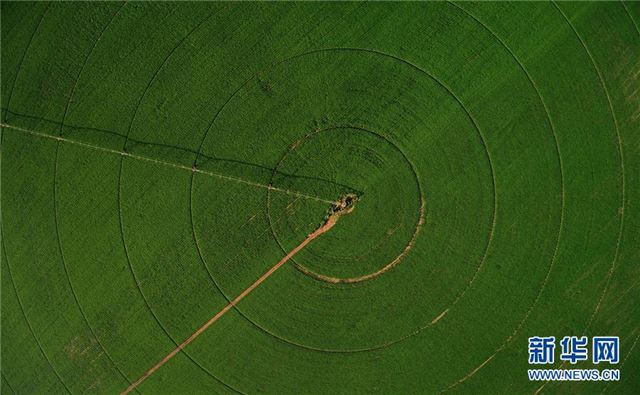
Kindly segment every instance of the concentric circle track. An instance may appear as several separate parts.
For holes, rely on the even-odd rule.
[[[539,393],[543,391],[634,393],[640,314],[635,305],[639,223],[635,202],[640,196],[637,126],[640,103],[640,13],[634,3],[444,3],[66,3],[39,5],[5,2],[1,5],[2,215],[2,391],[9,393],[107,392],[176,393],[422,392]],[[620,337],[619,365],[556,362],[543,368],[620,369],[622,378],[614,383],[527,381],[527,337],[611,335]]]

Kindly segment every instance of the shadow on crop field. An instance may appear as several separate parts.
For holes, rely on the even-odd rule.
[[[191,167],[198,157],[198,169],[241,179],[251,182],[300,192],[326,199],[334,200],[339,196],[347,194],[362,196],[363,192],[353,187],[332,180],[298,174],[283,172],[273,167],[233,158],[223,158],[202,154],[193,149],[172,145],[129,138],[128,142],[125,135],[111,130],[66,124],[50,119],[20,113],[2,108],[3,119],[9,124],[26,128],[54,137],[61,136],[100,147],[119,151],[127,140],[126,152],[154,159],[158,159],[179,165]]]

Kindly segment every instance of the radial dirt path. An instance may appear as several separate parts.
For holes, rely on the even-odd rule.
[[[192,334],[172,351],[156,364],[148,370],[125,390],[120,395],[125,395],[134,390],[140,384],[160,368],[212,325],[221,317],[235,306],[244,298],[270,276],[313,240],[331,229],[336,223],[340,216],[349,212],[351,210],[344,212],[337,212],[329,216],[322,226],[309,235],[296,247],[289,252],[285,257],[272,267],[209,320]]]

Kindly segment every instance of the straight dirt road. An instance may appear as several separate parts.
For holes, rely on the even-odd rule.
[[[155,365],[149,369],[126,389],[120,394],[125,395],[129,393],[160,368],[212,325],[226,313],[239,303],[243,299],[282,266],[313,240],[331,229],[336,223],[338,219],[343,213],[337,212],[328,217],[324,224],[312,233],[307,236],[300,244],[289,252],[285,257],[272,267],[228,304],[204,324]]]

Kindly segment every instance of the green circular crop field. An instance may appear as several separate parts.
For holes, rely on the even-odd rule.
[[[440,393],[636,393],[640,392],[640,76],[640,2],[363,3],[303,2],[253,3],[133,2],[1,3],[1,188],[2,222],[1,323],[2,393]],[[533,380],[527,371],[538,369],[620,370],[618,381]],[[562,358],[560,340],[566,336],[589,337],[589,357],[574,363]],[[595,336],[619,336],[619,361],[595,363]],[[532,364],[531,337],[555,337],[555,358],[544,365]]]

